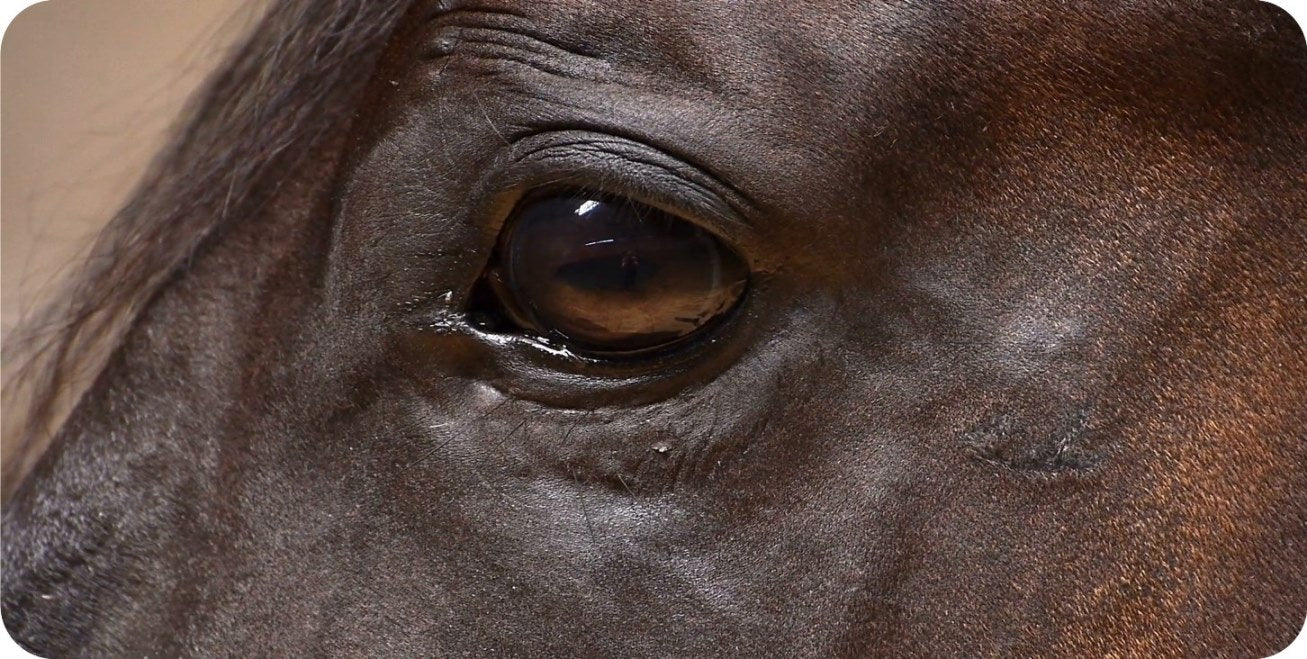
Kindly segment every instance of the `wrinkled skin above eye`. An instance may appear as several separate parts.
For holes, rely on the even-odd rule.
[[[489,278],[503,306],[521,328],[564,341],[583,349],[601,353],[630,353],[666,347],[687,338],[723,316],[740,300],[748,281],[748,268],[741,258],[702,228],[665,212],[629,200],[591,195],[561,193],[531,197],[521,204],[505,228]]]

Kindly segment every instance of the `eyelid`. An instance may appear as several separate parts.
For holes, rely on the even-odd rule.
[[[627,137],[592,130],[568,129],[540,131],[513,137],[468,192],[468,202],[460,216],[462,222],[479,227],[481,238],[472,257],[479,261],[476,272],[483,272],[493,257],[496,246],[515,208],[533,191],[545,188],[568,188],[629,198],[696,224],[717,237],[743,259],[752,276],[764,276],[776,270],[781,262],[780,255],[769,252],[754,226],[745,219],[759,217],[755,206],[736,190],[693,165],[646,144]],[[455,315],[469,304],[479,277],[469,278],[462,287],[450,293],[437,316]]]
[[[769,270],[769,260],[761,252],[755,230],[748,220],[755,212],[751,204],[735,191],[700,169],[645,144],[622,137],[589,131],[569,130],[540,133],[523,138],[512,145],[512,161],[503,167],[497,178],[505,182],[509,197],[493,205],[501,210],[495,220],[502,223],[506,215],[526,195],[539,188],[566,187],[628,198],[692,222],[717,236],[740,254],[754,272]]]

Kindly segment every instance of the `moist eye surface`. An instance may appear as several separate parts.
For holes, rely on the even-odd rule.
[[[743,260],[711,233],[675,215],[624,198],[576,192],[557,192],[527,197],[508,219],[486,278],[511,327],[595,353],[630,354],[667,347],[692,337],[734,308],[747,287],[749,272]]]

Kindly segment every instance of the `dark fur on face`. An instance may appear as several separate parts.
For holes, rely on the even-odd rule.
[[[460,0],[407,3],[282,2],[194,104],[190,123],[110,231],[38,364],[32,438],[96,347],[112,348],[97,379],[4,509],[4,618],[19,642],[47,654],[327,654],[626,656],[1104,655],[1266,655],[1289,643],[1307,610],[1307,432],[1301,330],[1307,323],[1303,181],[1307,134],[1307,47],[1285,14],[1263,3],[978,3],[612,2],[605,0]],[[706,339],[649,359],[582,361],[551,352],[519,333],[474,327],[465,313],[514,204],[550,185],[595,190],[661,208],[709,228],[750,264],[750,287],[738,310]]]

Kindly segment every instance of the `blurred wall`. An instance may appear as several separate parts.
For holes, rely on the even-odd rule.
[[[154,153],[187,95],[199,84],[263,8],[262,0],[49,0],[30,7],[11,23],[0,47],[0,297],[0,323],[5,331],[50,293],[56,280],[79,256],[98,228],[116,211]]]

